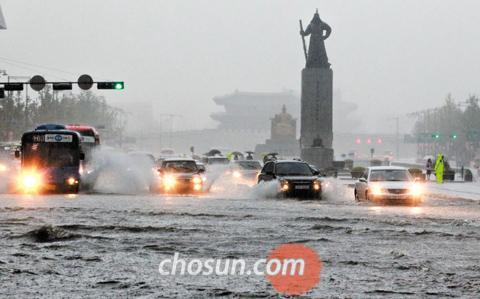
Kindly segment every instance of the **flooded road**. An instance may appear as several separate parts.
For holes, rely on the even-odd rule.
[[[190,297],[229,296],[267,297],[277,295],[265,278],[260,276],[161,276],[158,272],[159,261],[178,252],[185,258],[242,258],[253,260],[266,257],[271,250],[282,243],[303,243],[315,249],[324,262],[320,285],[307,294],[316,297],[418,297],[477,297],[480,290],[480,203],[472,201],[427,198],[420,207],[398,206],[382,206],[354,201],[351,189],[338,186],[321,201],[280,200],[264,198],[250,193],[229,198],[220,194],[196,197],[173,197],[157,195],[121,195],[81,194],[77,196],[50,195],[38,196],[0,195],[0,284],[3,296],[14,297],[70,297],[103,296]]]

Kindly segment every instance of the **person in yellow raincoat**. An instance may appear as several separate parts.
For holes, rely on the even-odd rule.
[[[444,165],[444,158],[442,154],[440,152],[437,156],[437,158],[435,164],[435,174],[437,183],[439,184],[443,183]]]

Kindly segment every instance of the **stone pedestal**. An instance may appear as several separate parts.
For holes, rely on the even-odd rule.
[[[334,153],[333,149],[324,148],[316,147],[312,147],[308,148],[301,148],[301,155],[302,159],[310,164],[317,166],[320,169],[324,169],[332,166],[333,163]]]
[[[324,168],[332,166],[333,158],[332,141],[333,143],[333,107],[332,100],[333,78],[333,71],[329,68],[303,68],[302,73],[301,114],[301,137],[300,141],[301,147],[301,155],[302,159],[320,168]]]
[[[333,109],[332,100],[333,78],[333,71],[329,68],[306,68],[302,70],[301,110],[301,144],[302,148],[313,146],[314,140],[320,138],[324,148],[332,148],[333,134]]]

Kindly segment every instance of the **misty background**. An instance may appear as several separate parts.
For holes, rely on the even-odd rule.
[[[221,1],[150,1],[146,0],[126,1],[115,0],[81,1],[50,0],[46,1],[2,0],[1,5],[9,29],[0,32],[0,69],[7,69],[10,75],[43,75],[49,80],[67,79],[75,81],[80,74],[89,73],[96,79],[122,80],[127,83],[124,91],[95,92],[105,96],[109,104],[125,108],[132,107],[154,114],[171,113],[182,115],[174,124],[174,130],[213,128],[217,123],[210,118],[211,113],[222,109],[211,100],[216,96],[239,91],[272,91],[292,90],[299,94],[300,72],[304,65],[298,18],[307,25],[317,7],[323,21],[331,25],[333,33],[325,43],[334,74],[334,88],[344,101],[356,104],[361,123],[354,131],[367,132],[395,132],[395,123],[390,118],[397,116],[405,118],[400,123],[402,133],[409,131],[414,121],[403,116],[409,112],[442,105],[448,92],[457,100],[465,100],[470,94],[479,93],[478,74],[480,67],[480,40],[479,22],[480,1],[407,0],[387,1]],[[45,66],[51,69],[16,64],[4,58]]]

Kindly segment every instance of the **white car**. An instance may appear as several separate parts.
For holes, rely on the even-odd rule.
[[[354,191],[355,199],[358,201],[362,199],[374,201],[382,201],[401,202],[413,204],[417,204],[421,201],[422,195],[422,189],[421,184],[416,182],[414,178],[410,174],[407,168],[391,166],[379,166],[377,167],[369,167],[355,185]]]

